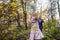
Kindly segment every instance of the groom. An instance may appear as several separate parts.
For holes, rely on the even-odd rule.
[[[40,17],[42,16],[39,16],[38,21],[39,27],[42,32],[43,26],[43,24],[44,20]]]

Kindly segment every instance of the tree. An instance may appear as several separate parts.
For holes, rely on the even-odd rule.
[[[59,5],[59,0],[57,1],[58,7],[59,15],[60,17],[60,5],[59,7],[60,3]]]
[[[53,2],[52,0],[50,1],[51,3],[51,14],[52,22],[54,18],[55,20],[58,16],[59,17],[58,15],[59,13],[58,12],[58,8],[57,1],[54,0]]]
[[[21,0],[23,10],[24,18],[25,21],[24,21],[26,29],[27,29],[27,18],[26,7],[26,3],[24,3],[24,0]]]

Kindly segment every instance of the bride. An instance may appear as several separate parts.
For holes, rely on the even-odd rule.
[[[36,18],[34,16],[32,19],[32,25],[30,35],[30,40],[40,40],[44,37],[40,29],[39,28],[38,22]]]

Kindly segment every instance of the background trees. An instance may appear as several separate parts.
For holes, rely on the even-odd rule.
[[[22,34],[25,37],[27,38],[25,34],[29,34],[30,30],[29,27],[30,25],[28,25],[30,20],[31,21],[31,19],[33,16],[35,14],[35,17],[36,15],[42,15],[42,17],[43,19],[46,20],[46,24],[45,24],[46,26],[43,27],[46,28],[50,30],[49,32],[51,32],[52,31],[53,34],[55,33],[53,32],[55,30],[54,28],[55,27],[55,23],[57,23],[58,24],[59,22],[54,21],[55,19],[58,19],[60,15],[59,14],[60,14],[60,0],[57,1],[57,0],[51,0],[49,1],[49,0],[46,1],[46,0],[43,1],[43,0],[40,1],[40,0],[0,0],[0,40],[2,40],[2,39],[4,40],[14,40],[18,38],[18,39],[22,39],[20,38]],[[50,22],[52,20],[52,22]],[[26,31],[25,29],[27,29]],[[43,18],[46,18],[46,19]],[[52,30],[53,29],[53,31]],[[44,31],[45,32],[45,30]],[[36,14],[35,14],[36,13]],[[23,31],[24,31],[24,32]],[[3,39],[4,38],[4,39]]]

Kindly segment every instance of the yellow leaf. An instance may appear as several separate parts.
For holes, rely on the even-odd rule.
[[[2,13],[3,14],[4,13],[4,9],[0,9],[0,10]]]
[[[31,28],[35,31],[38,31],[37,28]]]
[[[16,25],[12,25],[7,29],[10,30],[16,30]]]
[[[14,10],[16,10],[16,8],[11,9]]]
[[[2,20],[4,20],[4,17],[1,17]]]
[[[0,9],[4,7],[0,5]]]
[[[13,14],[10,14],[10,16],[13,16]]]
[[[5,30],[5,33],[9,32],[7,31],[9,30]]]
[[[13,12],[12,11],[13,15],[17,16],[18,14],[15,12]]]
[[[16,17],[17,15],[17,13],[13,13],[15,14]]]
[[[6,31],[4,30],[1,32],[4,33]]]
[[[7,8],[3,8],[6,10],[7,10]]]
[[[16,7],[16,3],[12,2],[11,5],[12,7]]]
[[[2,33],[7,33],[9,31],[7,30],[2,30]]]
[[[24,16],[23,12],[22,15],[23,16]]]

